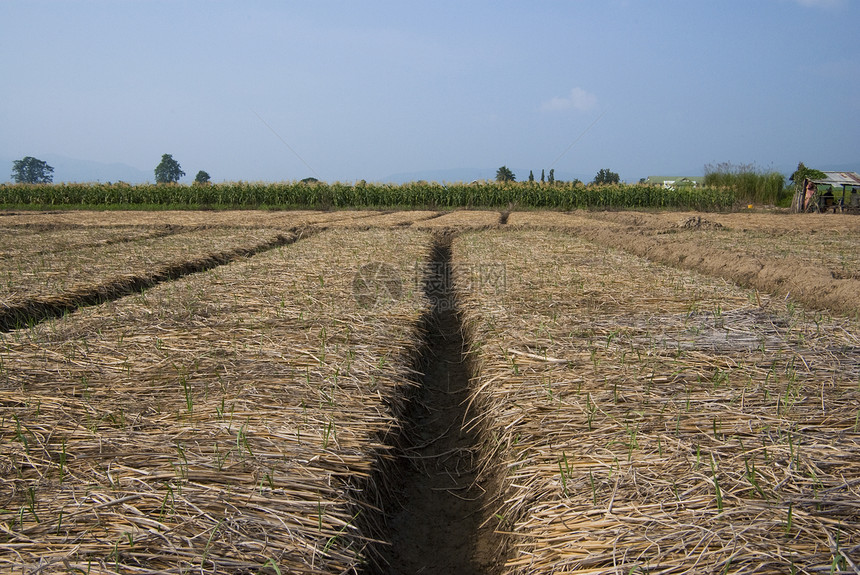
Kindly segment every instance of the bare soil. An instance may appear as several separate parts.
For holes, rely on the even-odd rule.
[[[477,453],[481,430],[466,425],[470,419],[467,409],[472,370],[464,351],[468,348],[451,286],[450,267],[450,236],[440,236],[425,281],[424,291],[432,303],[432,311],[426,321],[428,332],[423,354],[421,386],[405,423],[407,445],[401,454],[403,470],[398,489],[402,506],[389,521],[391,549],[389,574],[437,573],[442,574],[491,574],[499,571],[496,559],[500,540],[491,527],[481,528],[486,518],[490,496],[479,478]]]

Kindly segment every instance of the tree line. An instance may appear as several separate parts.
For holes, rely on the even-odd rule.
[[[607,169],[600,169],[592,182],[593,184],[618,184],[620,180],[619,174]],[[496,171],[496,181],[501,182],[516,182],[516,176],[510,169],[503,165]],[[546,176],[545,172],[542,168],[540,179],[541,183],[556,184],[554,173],[554,169],[549,170],[548,180]],[[528,180],[530,182],[534,182],[535,178],[532,170],[530,170]],[[583,182],[577,179],[571,183],[578,184]]]
[[[13,165],[11,177],[15,183],[24,184],[40,184],[53,183],[53,176],[54,168],[46,162],[30,156],[26,156],[22,159],[13,161]],[[154,170],[155,180],[157,184],[176,184],[185,174],[178,161],[173,158],[171,154],[163,154],[161,160]],[[208,184],[212,178],[205,170],[199,170],[194,179],[194,184]]]

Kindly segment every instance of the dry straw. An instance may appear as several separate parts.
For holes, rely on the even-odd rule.
[[[112,244],[132,242],[175,234],[188,228],[166,225],[144,226],[118,226],[102,228],[62,225],[49,225],[47,226],[14,226],[0,228],[0,260],[12,260],[17,259],[28,263],[41,256],[58,256],[64,252],[75,249],[104,247]]]
[[[28,268],[20,259],[6,261],[6,294],[0,312],[0,331],[33,324],[47,317],[59,317],[82,306],[98,304],[192,273],[198,272],[289,243],[305,234],[308,230],[295,230],[284,234],[269,230],[240,231],[232,230],[204,230],[133,242],[115,242],[107,246],[94,246],[38,256]]]
[[[348,573],[373,560],[374,533],[381,531],[375,504],[391,496],[379,479],[412,381],[412,351],[418,347],[420,318],[426,305],[422,293],[405,278],[396,299],[380,299],[376,308],[357,305],[355,277],[363,262],[380,261],[408,271],[429,251],[429,234],[406,230],[325,232],[252,258],[201,273],[27,329],[3,334],[0,350],[0,469],[0,541],[0,571],[9,572],[164,573],[240,573],[245,572]]]
[[[704,219],[701,214],[578,212],[570,214],[520,213],[510,215],[509,224],[516,226],[563,229],[599,244],[619,248],[660,263],[699,271],[730,280],[745,286],[791,298],[811,308],[826,309],[856,317],[860,314],[860,230],[853,216],[816,217],[763,214],[709,214]]]
[[[347,227],[365,229],[372,227],[392,227],[407,226],[416,224],[421,225],[421,222],[444,215],[440,212],[426,211],[395,211],[386,213],[371,212],[365,217],[345,219],[323,224],[327,227]]]
[[[422,228],[454,228],[458,229],[479,228],[486,228],[498,225],[500,216],[498,211],[476,210],[457,210],[451,212],[443,213],[434,218],[416,222],[413,227]]]
[[[712,214],[716,226],[683,226],[688,214],[510,213],[506,223],[527,230],[498,230],[499,212],[461,211],[448,213],[314,212],[146,212],[6,215],[0,263],[7,272],[4,302],[75,301],[92,292],[168,267],[202,261],[225,264],[112,301],[0,336],[0,571],[131,573],[353,572],[379,559],[380,508],[391,499],[392,449],[413,383],[413,356],[423,338],[420,319],[426,308],[416,262],[427,258],[433,228],[468,230],[453,245],[457,286],[478,372],[471,401],[481,415],[466,424],[482,428],[482,486],[502,485],[488,522],[508,537],[508,573],[783,573],[858,572],[860,476],[860,345],[857,322],[805,309],[790,299],[770,297],[764,289],[784,290],[779,264],[804,271],[812,301],[831,307],[856,279],[837,275],[856,264],[857,229],[838,225],[813,233],[808,221]],[[674,265],[700,269],[728,280],[681,272],[584,241],[574,234]],[[284,237],[302,240],[243,259]],[[727,279],[746,282],[763,290],[742,290]],[[786,233],[796,223],[800,238]]]
[[[860,423],[860,343],[856,323],[821,315],[725,282],[660,266],[556,232],[468,233],[453,243],[456,262],[496,262],[506,267],[505,290],[476,289],[472,278],[460,277],[462,308],[480,369],[474,399],[487,407],[482,420],[471,422],[497,431],[484,448],[488,474],[502,474],[504,486],[492,522],[510,538],[506,573],[778,573],[855,572],[860,548]]]
[[[77,210],[65,212],[16,212],[3,214],[2,225],[7,226],[22,226],[51,227],[61,226],[76,227],[149,226],[170,225],[185,227],[272,227],[286,229],[321,223],[364,217],[382,212],[364,211],[313,211],[309,210],[283,211],[239,210],[198,211],[188,210],[138,211],[94,211]]]
[[[90,290],[124,277],[143,276],[156,270],[220,254],[245,251],[249,253],[275,241],[282,232],[270,229],[252,229],[238,230],[231,229],[214,229],[196,230],[157,237],[131,238],[127,241],[75,247],[54,253],[44,253],[41,233],[37,232],[18,241],[33,248],[33,254],[20,253],[24,248],[18,247],[18,257],[0,259],[0,298],[9,305],[37,297],[54,296]]]

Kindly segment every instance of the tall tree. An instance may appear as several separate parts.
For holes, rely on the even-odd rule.
[[[496,173],[496,180],[500,182],[515,181],[516,179],[515,175],[510,169],[503,165],[503,166],[498,169]]]
[[[529,173],[528,180],[530,182],[534,182],[534,175],[532,170],[531,169]]]
[[[13,161],[13,167],[12,178],[17,183],[26,183],[30,184],[41,183],[52,183],[53,178],[52,174],[54,169],[45,162],[29,156],[27,156],[22,159]]]
[[[550,184],[554,184],[555,180],[554,175],[554,169],[550,169],[549,173],[548,182]]]
[[[541,171],[541,176],[540,180],[542,184],[543,183],[545,182],[545,172],[543,168]]]
[[[209,184],[211,177],[205,170],[201,170],[196,174],[194,182],[198,184]]]
[[[171,154],[163,154],[161,161],[155,169],[155,175],[156,183],[177,183],[181,177],[185,176],[185,172],[182,171],[179,163],[173,158]]]
[[[618,174],[613,172],[608,169],[600,169],[594,179],[594,184],[616,184],[620,182],[620,178]]]

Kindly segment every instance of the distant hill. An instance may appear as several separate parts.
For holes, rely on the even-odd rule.
[[[34,155],[39,159],[44,161],[54,168],[53,179],[54,183],[67,182],[112,182],[123,181],[129,183],[142,183],[154,181],[154,171],[146,171],[121,163],[105,163],[87,160],[80,160],[52,154],[45,155]],[[11,182],[12,167],[13,161],[20,158],[0,158],[0,182]]]

